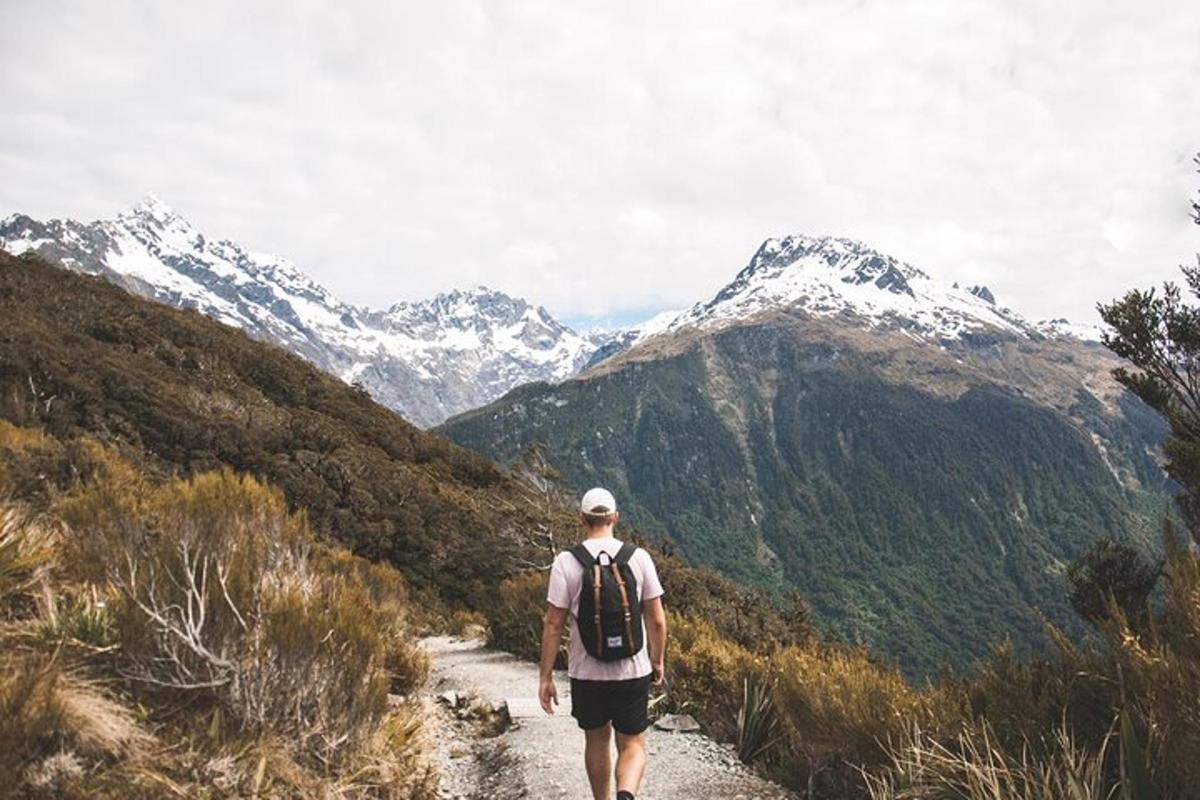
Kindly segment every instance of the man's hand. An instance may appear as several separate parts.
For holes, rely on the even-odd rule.
[[[538,696],[541,706],[545,712],[550,715],[555,715],[554,706],[558,704],[558,698],[556,686],[552,677],[542,677],[540,680]]]
[[[658,690],[663,687],[665,680],[665,669],[663,661],[652,664],[652,672],[651,689]]]

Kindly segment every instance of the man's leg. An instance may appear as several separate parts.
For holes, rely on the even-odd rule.
[[[621,734],[618,730],[616,737],[618,756],[615,774],[618,792],[625,791],[635,795],[639,790],[646,766],[646,736],[644,732],[634,735]]]
[[[608,800],[610,793],[610,781],[612,773],[611,762],[611,748],[612,732],[611,725],[607,723],[599,728],[585,730],[585,766],[595,800]]]

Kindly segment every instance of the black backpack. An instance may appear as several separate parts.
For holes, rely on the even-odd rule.
[[[628,562],[637,548],[629,543],[624,543],[614,558],[602,550],[595,558],[582,543],[569,551],[584,568],[577,623],[586,653],[601,661],[615,661],[633,657],[641,650],[644,642],[642,607],[638,592],[637,580]]]

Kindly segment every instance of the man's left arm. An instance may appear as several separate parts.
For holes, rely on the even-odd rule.
[[[657,689],[663,685],[665,674],[665,651],[667,636],[667,621],[662,599],[664,592],[653,560],[645,550],[639,550],[637,554],[641,557],[642,575],[641,593],[648,652],[654,674],[651,685]]]
[[[649,657],[654,674],[651,685],[656,689],[661,687],[664,681],[665,657],[665,648],[667,636],[667,621],[661,595],[644,602],[643,607],[648,644]]]

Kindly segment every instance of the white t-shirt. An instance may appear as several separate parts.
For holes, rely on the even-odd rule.
[[[638,652],[632,657],[609,662],[598,661],[587,653],[579,634],[577,616],[585,569],[570,552],[562,552],[556,558],[550,573],[547,601],[558,608],[569,610],[569,624],[568,673],[570,677],[585,680],[624,680],[644,677],[652,672],[646,641]],[[629,565],[637,581],[638,594],[643,602],[662,596],[663,592],[653,560],[644,549],[638,548],[630,559]],[[595,558],[602,550],[614,558],[622,546],[621,541],[613,537],[585,540],[583,544]]]

